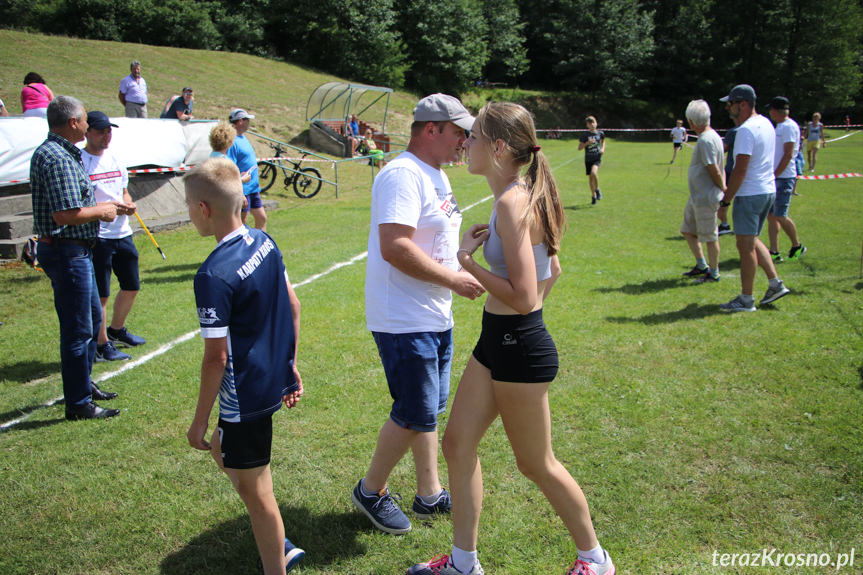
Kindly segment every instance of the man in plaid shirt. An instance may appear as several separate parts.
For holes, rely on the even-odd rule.
[[[108,418],[119,414],[119,409],[104,409],[92,400],[112,400],[117,394],[100,390],[90,378],[96,348],[96,337],[101,319],[101,309],[92,262],[92,248],[97,239],[100,221],[113,221],[118,214],[129,213],[127,205],[116,202],[96,203],[89,178],[81,162],[81,151],[73,144],[83,140],[88,127],[85,108],[79,100],[68,96],[57,96],[47,107],[48,137],[35,151],[31,159],[30,178],[35,233],[39,236],[38,256],[40,264],[51,280],[60,328],[60,352],[66,419]]]

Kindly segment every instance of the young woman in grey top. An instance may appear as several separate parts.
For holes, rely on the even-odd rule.
[[[443,452],[448,462],[454,533],[452,553],[409,568],[408,575],[480,575],[484,573],[477,557],[478,524],[483,495],[482,476],[477,453],[479,442],[493,421],[500,415],[520,471],[538,485],[568,529],[578,550],[578,557],[566,574],[614,575],[613,562],[597,541],[585,496],[568,471],[554,456],[551,444],[548,387],[559,369],[556,347],[542,320],[543,303],[561,272],[557,254],[565,222],[561,200],[547,160],[537,143],[534,124],[530,113],[518,104],[490,103],[480,111],[466,144],[471,173],[485,176],[494,195],[495,203],[490,224],[475,224],[464,234],[458,254],[459,263],[480,282],[488,293],[483,315],[482,333],[460,381],[443,441]],[[484,268],[471,257],[481,244],[490,269]]]

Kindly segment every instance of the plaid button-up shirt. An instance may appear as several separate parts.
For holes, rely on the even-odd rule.
[[[40,236],[49,236],[76,239],[96,239],[99,231],[99,221],[94,221],[79,225],[58,225],[53,218],[53,213],[67,210],[95,206],[95,195],[89,178],[81,161],[81,151],[66,139],[50,131],[47,138],[36,150],[31,158],[30,179],[34,224],[34,233]]]

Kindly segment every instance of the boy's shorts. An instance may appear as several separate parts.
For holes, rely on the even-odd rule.
[[[591,175],[592,166],[595,165],[598,167],[601,165],[601,156],[590,157],[592,158],[585,157],[585,165],[586,175]]]
[[[718,203],[711,206],[694,206],[690,198],[687,202],[684,212],[683,222],[680,229],[681,232],[697,236],[698,242],[712,242],[718,240],[718,222],[717,213]]]
[[[106,298],[110,296],[110,283],[112,271],[116,275],[121,290],[128,291],[136,291],[140,290],[139,269],[139,255],[131,235],[120,239],[112,239],[100,238],[93,249],[93,264],[95,272],[97,288],[100,298]]]
[[[772,214],[776,217],[788,217],[791,200],[796,184],[796,178],[778,178],[776,181],[776,195],[772,210]]]
[[[482,332],[473,352],[474,358],[491,372],[492,380],[504,382],[527,383],[540,383],[551,382],[557,375],[559,364],[557,349],[544,323],[541,308],[526,315],[497,315],[484,311],[482,321]]]
[[[451,361],[453,352],[452,329],[442,332],[423,332],[396,334],[371,332],[377,345],[393,401],[390,417],[396,424],[404,428],[425,432],[434,431],[437,427],[437,416],[445,411],[449,394]]]
[[[733,223],[735,235],[749,235],[756,236],[760,235],[765,221],[772,208],[775,197],[775,193],[770,193],[743,197],[735,196],[733,202]]]
[[[255,192],[247,195],[248,205],[241,211],[247,212],[251,209],[262,208],[263,204],[262,199],[259,192]]]
[[[249,422],[229,422],[219,419],[218,424],[221,452],[224,467],[232,469],[250,469],[270,464],[272,439],[272,414],[263,417]]]
[[[682,148],[682,142],[674,142],[673,145],[674,149],[678,149]]]

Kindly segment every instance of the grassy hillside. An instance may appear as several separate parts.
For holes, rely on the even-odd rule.
[[[195,116],[201,118],[226,118],[232,107],[244,107],[257,116],[252,129],[284,141],[295,137],[308,127],[305,118],[307,102],[313,90],[322,83],[340,79],[335,77],[293,65],[248,55],[48,36],[0,29],[0,95],[11,114],[21,114],[20,93],[24,76],[30,71],[39,72],[55,94],[67,94],[80,98],[89,109],[99,109],[110,115],[123,115],[123,109],[117,97],[119,82],[129,71],[129,61],[136,59],[142,63],[142,73],[148,84],[150,93],[149,115],[157,118],[162,105],[170,95],[179,93],[185,85],[195,89]],[[406,133],[417,96],[405,92],[397,92],[389,99],[388,132]],[[376,123],[380,118],[376,106],[366,119]]]

